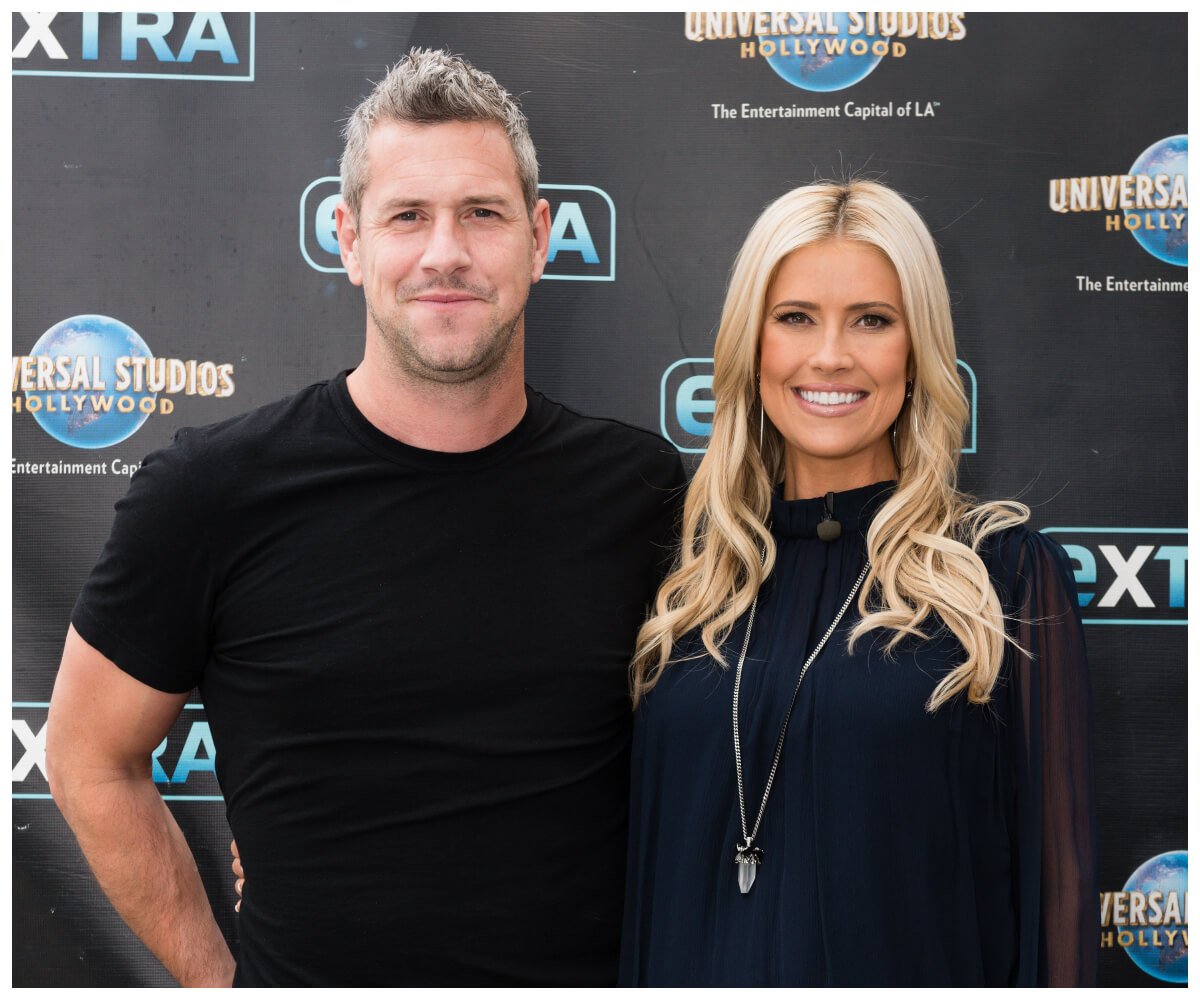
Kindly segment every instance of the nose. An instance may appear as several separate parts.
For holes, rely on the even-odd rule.
[[[814,353],[810,359],[810,366],[816,370],[827,373],[843,371],[853,366],[853,360],[848,349],[848,342],[845,332],[839,324],[827,323],[822,326],[818,334],[819,338]]]
[[[428,231],[428,239],[421,257],[421,265],[424,270],[445,274],[450,274],[468,267],[471,261],[465,233],[455,217],[450,215],[436,217]]]

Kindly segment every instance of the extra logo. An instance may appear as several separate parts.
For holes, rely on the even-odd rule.
[[[110,447],[132,436],[153,413],[173,413],[172,394],[226,397],[234,394],[233,365],[204,361],[154,357],[144,339],[127,324],[108,316],[90,314],[71,317],[54,325],[37,341],[29,355],[13,357],[12,384],[14,413],[27,412],[55,440],[76,448],[97,449]]]
[[[1188,852],[1183,850],[1162,853],[1146,861],[1133,872],[1121,891],[1101,893],[1101,948],[1121,947],[1138,967],[1154,978],[1173,983],[1187,983],[1188,919]]]
[[[1084,624],[1149,625],[1187,625],[1187,528],[1149,528],[1051,527],[1042,530],[1061,544],[1072,560]]]
[[[1188,135],[1175,135],[1155,142],[1140,154],[1126,173],[1053,179],[1049,183],[1049,205],[1053,211],[1063,214],[1084,212],[1103,213],[1105,232],[1128,231],[1148,253],[1164,262],[1184,267],[1188,265],[1187,191]]]
[[[541,184],[538,192],[549,201],[552,220],[547,265],[542,280],[598,281],[610,282],[615,280],[616,209],[610,196],[599,188],[585,185]],[[318,271],[329,273],[344,273],[337,242],[334,210],[340,198],[340,179],[335,176],[320,177],[308,185],[299,198],[299,244],[302,257],[309,266]]]
[[[838,91],[857,84],[874,70],[884,57],[902,57],[908,52],[907,42],[915,38],[957,41],[966,36],[964,12],[693,12],[685,14],[685,36],[691,41],[728,40],[737,42],[741,59],[764,58],[775,73],[790,84],[804,90],[820,92]]]
[[[660,381],[660,431],[682,453],[697,454],[705,452],[712,433],[712,423],[715,406],[712,390],[713,384],[713,359],[696,357],[681,359],[671,364],[664,372]]]
[[[222,799],[215,772],[216,751],[209,725],[203,716],[203,705],[187,703],[169,734],[153,752],[151,762],[152,778],[166,800],[218,801]],[[12,724],[13,744],[12,799],[50,799],[45,761],[47,702],[13,702]]]
[[[715,405],[712,393],[713,377],[713,360],[709,358],[683,358],[669,365],[660,379],[660,428],[662,435],[682,453],[700,454],[706,451],[712,432],[712,422]],[[975,454],[977,447],[977,408],[978,390],[976,374],[966,362],[960,360],[956,363],[970,404],[969,423],[964,439],[962,454]]]
[[[249,82],[254,80],[254,13],[181,12],[120,12],[25,12],[12,14],[13,75],[127,77]]]

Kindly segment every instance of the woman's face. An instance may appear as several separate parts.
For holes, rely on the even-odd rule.
[[[765,412],[785,440],[785,498],[814,497],[830,490],[844,490],[897,476],[889,432],[903,405],[910,358],[910,343],[897,271],[882,253],[862,242],[836,238],[794,251],[783,260],[767,293],[760,347],[760,390]]]

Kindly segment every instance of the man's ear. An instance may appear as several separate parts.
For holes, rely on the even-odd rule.
[[[341,258],[350,282],[355,285],[361,286],[363,282],[363,275],[358,253],[358,225],[357,220],[344,200],[340,200],[335,209],[335,220],[337,237]]]
[[[536,283],[541,279],[546,265],[549,246],[549,239],[551,222],[548,200],[540,199],[535,206],[532,217],[532,225],[534,241],[532,268],[532,281]]]

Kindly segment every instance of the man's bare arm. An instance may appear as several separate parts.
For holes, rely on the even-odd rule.
[[[178,716],[187,695],[165,694],[131,678],[70,628],[50,705],[47,727],[46,761],[51,791],[105,893],[130,927],[183,986],[230,986],[235,964],[214,918],[191,851],[152,781],[151,755]]]

